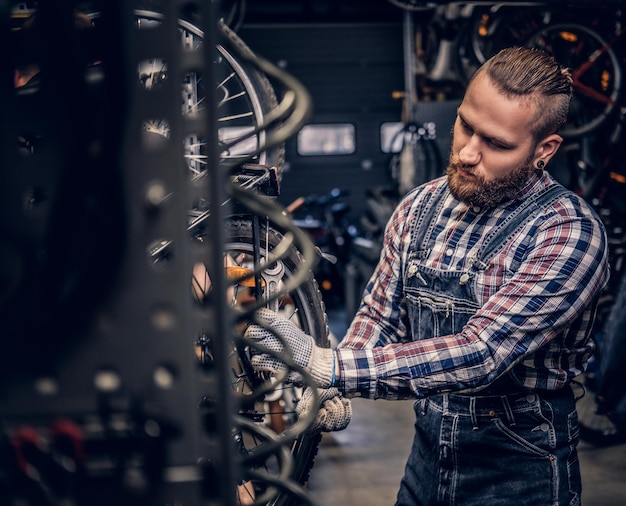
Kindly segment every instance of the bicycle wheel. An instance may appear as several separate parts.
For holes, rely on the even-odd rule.
[[[550,11],[544,8],[526,8],[522,9],[501,4],[483,7],[474,6],[470,17],[463,25],[458,46],[458,68],[466,85],[478,67],[500,50],[508,47],[522,44],[526,39],[540,27],[547,23],[550,18]]]
[[[308,334],[314,337],[317,345],[325,347],[330,346],[327,320],[323,300],[313,274],[309,272],[305,282],[287,295],[274,302],[272,308],[294,321]],[[278,437],[296,421],[295,406],[301,396],[302,388],[291,385],[280,385],[264,398],[264,402],[256,402],[253,409],[241,410],[240,415],[268,429],[271,435]],[[264,295],[270,295],[280,288],[281,284],[301,268],[302,258],[297,249],[292,245],[282,259],[274,262],[271,255],[283,238],[281,234],[272,228],[262,226],[259,236],[260,246],[260,263],[267,266],[261,277]],[[226,265],[238,275],[245,269],[252,269],[254,265],[254,243],[252,222],[245,219],[227,220],[227,237],[225,245]],[[304,433],[296,438],[289,448],[293,462],[293,469],[289,478],[300,485],[306,484],[317,453],[321,436]],[[238,394],[243,395],[252,391],[258,381],[245,363],[245,359],[241,361],[241,350],[233,350],[233,359],[237,362],[233,368],[233,387]],[[256,445],[263,444],[266,437],[240,426],[239,441],[241,445],[239,451],[245,455],[252,455]],[[243,304],[254,297],[254,289],[246,283],[231,287],[229,298],[233,304]],[[299,503],[289,492],[281,491],[265,504],[286,506]],[[254,499],[258,500],[267,490],[267,482],[250,478],[248,492],[253,489]],[[279,476],[281,464],[278,459],[272,458],[262,463],[265,472],[273,476]]]
[[[574,92],[567,122],[559,133],[565,138],[574,138],[589,134],[599,128],[617,109],[621,92],[622,72],[618,58],[611,46],[595,31],[582,25],[569,23],[564,23],[544,27],[529,37],[525,46],[541,49],[553,55],[559,63],[572,70]]]
[[[218,141],[220,148],[220,163],[234,166],[245,161],[252,163],[276,167],[279,180],[284,160],[284,144],[265,149],[267,135],[265,129],[251,135],[264,121],[268,113],[277,107],[277,98],[271,83],[265,75],[239,55],[253,54],[250,49],[239,36],[223,23],[218,23],[220,42],[215,49],[215,86],[217,98],[217,109]],[[195,72],[187,72],[181,82],[181,103],[183,114],[188,117],[196,116],[203,109],[204,85],[203,76]],[[185,156],[189,170],[194,177],[203,173],[207,166],[206,153],[206,140],[192,133],[184,138]],[[151,58],[141,62],[138,67],[138,79],[147,88],[154,87],[167,78],[167,64],[158,58]],[[200,51],[203,43],[203,32],[190,20],[178,19],[181,44],[185,51]],[[135,10],[136,24],[139,29],[148,29],[162,22],[164,15],[150,10]],[[153,119],[143,125],[147,132],[169,137],[169,126],[165,120]],[[92,20],[96,25],[100,13],[90,13]]]
[[[262,124],[268,113],[277,107],[277,100],[274,89],[266,76],[249,63],[236,56],[238,54],[252,54],[251,50],[236,33],[223,24],[219,24],[223,42],[217,49],[220,55],[217,59],[218,67],[218,75],[222,76],[217,88],[219,94],[218,111],[223,111],[217,119],[220,145],[224,145],[235,137],[246,135],[255,128]],[[245,144],[238,144],[221,154],[221,159],[235,161],[244,158],[266,143],[266,132],[262,130]],[[284,143],[262,152],[254,158],[252,162],[277,168],[279,180],[282,173],[285,151]]]

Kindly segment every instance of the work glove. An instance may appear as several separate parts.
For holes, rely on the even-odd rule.
[[[308,415],[313,410],[317,410],[317,415],[308,430],[308,432],[313,434],[323,432],[339,431],[345,429],[350,422],[352,417],[352,412],[351,401],[343,396],[338,389],[333,387],[325,389],[317,389],[319,398],[317,404],[314,403],[315,399],[311,388],[306,388],[296,406],[296,412],[299,419]]]
[[[316,345],[313,337],[306,334],[293,322],[266,308],[260,308],[256,313],[257,319],[273,331],[256,324],[251,324],[244,333],[244,337],[265,347],[273,353],[283,355],[288,359],[292,357],[293,362],[310,374],[317,386],[324,388],[330,387],[334,381],[334,351],[329,348],[323,348]],[[279,358],[261,350],[252,349],[251,365],[256,371],[267,372],[273,375],[286,371],[289,367]],[[290,372],[286,379],[289,383],[302,381],[301,374]],[[285,347],[276,334],[280,334],[289,351],[285,351]]]

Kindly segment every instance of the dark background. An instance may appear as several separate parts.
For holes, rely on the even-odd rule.
[[[356,128],[356,149],[353,154],[329,156],[300,156],[296,150],[296,137],[289,139],[286,146],[286,162],[279,200],[286,205],[300,196],[323,195],[335,187],[348,191],[347,201],[351,209],[348,219],[356,219],[364,210],[366,189],[392,185],[389,167],[391,154],[382,151],[379,134],[381,123],[402,121],[402,99],[393,97],[394,92],[402,92],[404,88],[403,45],[403,10],[384,0],[363,2],[342,0],[337,1],[256,1],[248,3],[238,34],[253,51],[283,68],[305,85],[313,98],[313,115],[309,123],[352,123]],[[459,100],[442,96],[419,104],[417,122],[435,122],[437,144],[445,160],[449,149],[450,132]],[[414,12],[414,18],[419,22],[420,14]]]

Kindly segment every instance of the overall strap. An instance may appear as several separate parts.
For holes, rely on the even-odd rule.
[[[490,261],[508,242],[523,225],[530,220],[534,219],[556,200],[569,191],[559,184],[553,184],[536,193],[524,201],[515,209],[511,213],[505,220],[494,228],[487,236],[480,247],[475,260],[476,268],[481,269],[485,269]]]
[[[417,218],[414,223],[411,233],[411,246],[410,251],[420,251],[425,253],[428,248],[428,242],[435,224],[435,218],[439,213],[448,193],[448,184],[442,184],[432,192],[416,210]]]

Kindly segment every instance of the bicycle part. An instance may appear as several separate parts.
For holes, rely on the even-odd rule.
[[[551,21],[553,13],[541,2],[520,2],[523,8],[514,4],[498,4],[487,6],[474,6],[470,19],[465,24],[465,43],[459,45],[460,56],[464,63],[461,66],[467,78],[471,77],[472,73],[488,59],[502,49],[524,43],[530,35]]]
[[[604,412],[615,426],[617,431],[621,435],[622,440],[626,440],[626,389],[624,385],[622,369],[623,361],[626,356],[626,334],[624,330],[626,319],[626,313],[624,309],[626,302],[626,276],[625,272],[620,272],[621,280],[616,291],[615,299],[605,323],[602,335],[602,340],[598,347],[599,375],[597,389],[598,402]],[[624,250],[621,259],[623,263]],[[618,265],[623,267],[622,262]]]
[[[589,363],[583,378],[588,394],[578,402],[581,439],[597,446],[606,446],[626,442],[626,408],[624,399],[626,394],[621,377],[621,368],[625,354],[624,311],[626,292],[626,279],[624,267],[626,238],[623,227],[625,212],[619,174],[612,171],[620,169],[623,156],[622,135],[623,125],[626,115],[621,110],[619,118],[614,124],[606,140],[599,146],[604,149],[598,149],[597,141],[601,139],[602,135],[585,136],[566,146],[566,153],[571,157],[570,161],[573,187],[593,205],[604,223],[608,239],[611,276],[598,303],[593,333],[596,350]]]
[[[432,122],[421,125],[410,123],[397,133],[402,136],[402,147],[399,153],[395,153],[391,158],[389,164],[392,177],[396,183],[398,194],[403,195],[413,188],[440,175],[444,164],[440,151],[437,145]]]
[[[622,84],[622,71],[619,60],[611,46],[624,32],[624,27],[620,30],[613,42],[608,43],[595,31],[580,24],[564,23],[544,27],[529,37],[525,45],[543,50],[553,55],[559,63],[571,69],[573,80],[574,93],[567,122],[559,133],[565,138],[573,138],[587,135],[596,130],[608,120],[618,108]]]
[[[271,306],[296,322],[306,333],[314,337],[318,346],[329,346],[327,320],[321,294],[313,276],[310,272],[306,281]],[[265,298],[279,290],[284,280],[289,279],[296,270],[301,269],[302,257],[296,248],[292,246],[280,261],[274,262],[272,254],[284,238],[277,230],[262,225],[259,237],[260,263],[266,266],[261,275]],[[244,417],[264,425],[278,436],[296,422],[295,403],[302,395],[302,389],[295,386],[280,385],[265,397],[265,403],[256,403],[254,407],[239,413]],[[254,240],[252,222],[248,220],[227,220],[226,258],[229,266],[254,270]],[[291,479],[302,485],[306,484],[317,453],[320,437],[304,433],[298,436],[290,448],[294,463]],[[233,347],[233,357],[237,364],[233,370],[233,389],[243,397],[253,389],[258,381],[249,369],[242,351]],[[232,286],[231,301],[244,305],[255,298],[251,287],[242,283]],[[244,427],[238,427],[242,432],[242,442],[246,454],[254,454],[254,447],[263,442]],[[267,504],[287,506],[294,500],[289,493],[280,493]],[[277,474],[279,465],[275,460],[263,463],[267,473]],[[258,496],[262,494],[267,486],[250,477]]]
[[[580,430],[580,438],[584,441],[599,447],[620,444],[626,440],[626,435],[618,430],[606,413],[602,413],[596,399],[596,393],[593,389],[588,388],[584,396],[577,401],[577,408]]]
[[[230,129],[236,135],[242,135],[237,131],[248,131],[261,126],[270,112],[277,109],[278,104],[274,89],[266,75],[248,61],[244,61],[238,54],[253,56],[253,52],[249,48],[237,34],[221,23],[220,26],[224,40],[219,49],[228,66],[219,65],[224,71],[224,79],[218,87],[218,94],[221,93],[221,99],[218,105],[218,111],[228,105],[229,114],[218,117],[217,121],[220,126],[218,131],[220,143],[226,144],[228,140],[228,133]],[[277,168],[278,179],[281,179],[285,153],[285,148],[283,142],[277,146],[262,152],[254,159],[245,161]],[[266,145],[267,132],[261,129],[255,137],[254,149],[245,150],[241,155],[246,155]],[[226,73],[227,66],[231,67],[235,72],[235,76],[231,73]],[[234,79],[240,81],[237,86],[228,83]],[[236,91],[238,86],[242,91]],[[234,106],[234,100],[238,105]]]
[[[244,478],[236,490],[241,503],[252,504],[288,505],[297,499],[301,505],[305,499],[298,485],[306,483],[320,440],[295,430],[299,421],[295,415],[295,403],[301,394],[296,387],[277,385],[265,390],[263,381],[251,370],[244,345],[233,344],[231,358],[234,392],[243,407],[234,418],[233,441],[243,460],[241,471]],[[221,150],[220,165],[237,178],[239,185],[249,185],[260,191],[260,178],[245,171],[254,164],[270,176],[280,169],[284,152],[281,136],[292,135],[294,126],[305,117],[297,92],[286,84],[289,100],[277,103],[268,79],[257,68],[267,69],[231,30],[220,25],[229,47],[222,46],[218,58],[218,73],[225,72],[218,82],[218,121]],[[260,218],[244,210],[240,213],[249,217],[242,221],[228,221],[225,265],[228,277],[236,277],[227,294],[232,304],[248,307],[267,299],[275,310],[287,311],[310,334],[327,345],[328,333],[321,296],[310,274],[303,284],[277,299],[272,299],[296,278],[296,271],[302,271],[303,260],[292,245],[280,259],[271,258],[284,244],[275,230],[259,227]],[[267,91],[261,95],[272,98],[261,103],[269,108],[256,115],[242,100],[251,94],[233,87],[233,83],[248,86],[252,92]],[[211,284],[205,268],[195,266],[192,289],[202,304]],[[202,234],[207,211],[201,203],[199,208],[191,211],[189,229],[197,240],[209,241]],[[211,344],[201,335],[195,348],[201,363],[208,364],[211,360]],[[192,86],[184,91],[189,114],[196,114],[201,103],[195,97],[203,95]],[[184,82],[201,83],[201,78],[192,73]],[[191,167],[193,175],[201,175],[203,167]],[[281,83],[287,81],[287,77],[271,74]],[[271,153],[281,161],[259,157]],[[297,121],[282,118],[292,111]],[[257,394],[258,389],[266,392],[264,396]],[[279,127],[270,132],[268,125]],[[223,133],[232,131],[232,139]],[[263,150],[268,144],[275,147]],[[190,139],[192,148],[196,139]]]
[[[457,58],[456,59],[458,41],[457,40],[460,30],[459,25],[459,21],[462,17],[463,10],[461,5],[450,3],[442,7],[442,11],[438,18],[439,22],[439,28],[438,43],[433,65],[427,76],[428,81],[435,83],[451,83],[460,81],[461,77],[456,66]]]
[[[403,60],[405,88],[403,106],[403,117],[405,122],[411,122],[415,121],[417,110],[416,71],[416,62],[414,45],[416,42],[415,31],[413,21],[412,14],[408,9],[403,14]]]
[[[244,19],[246,10],[246,0],[223,0],[221,4],[221,8],[224,13],[222,17],[226,25],[235,32],[239,30]]]
[[[279,180],[284,160],[284,143],[251,156],[266,144],[267,131],[261,130],[251,136],[254,130],[264,123],[266,116],[278,106],[275,92],[267,77],[254,66],[237,55],[241,53],[252,54],[251,50],[236,33],[223,23],[217,23],[221,39],[215,50],[215,66],[216,78],[218,141],[221,146],[229,146],[220,153],[220,163],[232,166],[245,162],[277,167]],[[203,111],[203,77],[195,72],[188,72],[183,77],[181,84],[181,104],[185,117],[197,117]],[[189,170],[197,178],[206,168],[205,140],[190,132],[185,139],[185,156]],[[148,88],[157,86],[160,81],[167,78],[167,63],[154,59],[146,59],[138,70],[140,82]],[[203,42],[203,32],[189,20],[180,18],[179,23],[181,43],[186,51],[199,51]],[[138,9],[135,13],[138,29],[148,29],[158,25],[164,17],[158,12]],[[166,121],[157,118],[146,122],[145,131],[169,137],[169,126]],[[100,13],[89,13],[96,24]]]
[[[583,377],[585,392],[584,396],[577,401],[577,408],[580,430],[580,439],[595,446],[602,447],[620,444],[626,441],[626,429],[622,426],[620,430],[614,422],[611,410],[600,396],[603,382],[603,363],[606,358],[606,347],[603,343],[607,329],[611,324],[611,320],[620,320],[614,316],[618,313],[623,314],[623,301],[616,300],[611,293],[611,289],[599,305],[598,325],[599,329],[595,332],[594,339],[596,343],[596,350],[589,362],[587,370]],[[614,388],[618,389],[624,384],[620,379],[610,378]],[[612,336],[623,339],[623,332]]]

